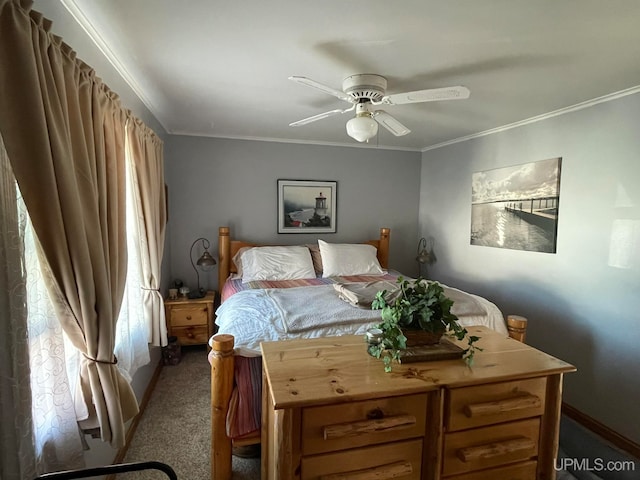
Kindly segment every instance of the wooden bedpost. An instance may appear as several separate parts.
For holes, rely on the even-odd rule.
[[[510,337],[515,339],[521,342],[525,343],[527,326],[527,318],[522,316],[514,315],[508,315],[507,320],[507,326]]]
[[[230,246],[229,227],[219,227],[218,248],[218,259],[219,263],[218,270],[218,291],[221,292],[223,286],[230,274],[230,264],[231,260],[229,257]]]
[[[219,334],[212,337],[211,368],[211,480],[230,480],[232,475],[232,440],[226,435],[226,419],[233,387],[234,377],[234,336],[226,334]]]
[[[383,226],[380,230],[380,235],[378,251],[378,258],[381,264],[381,268],[388,268],[389,251],[390,233],[390,229]]]

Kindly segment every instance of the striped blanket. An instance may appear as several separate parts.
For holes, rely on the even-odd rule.
[[[234,294],[240,291],[252,289],[291,288],[306,286],[314,286],[360,282],[369,282],[374,278],[377,280],[388,280],[395,282],[398,276],[397,272],[390,272],[384,275],[372,277],[364,275],[350,276],[341,276],[325,278],[320,277],[308,279],[269,281],[271,280],[254,281],[243,284],[240,278],[227,280],[222,290],[221,295],[222,302]]]

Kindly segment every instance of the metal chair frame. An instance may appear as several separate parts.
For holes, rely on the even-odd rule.
[[[177,476],[172,467],[164,463],[155,461],[147,461],[143,462],[136,462],[121,464],[117,464],[105,466],[55,472],[48,473],[38,476],[33,480],[66,480],[108,475],[152,469],[162,471],[168,476],[170,480],[177,480]]]

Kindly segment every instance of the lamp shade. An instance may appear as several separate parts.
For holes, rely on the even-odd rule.
[[[428,265],[433,264],[436,260],[435,255],[433,249],[433,238],[429,238],[428,242],[424,237],[419,239],[417,250],[417,255],[415,259],[418,264],[418,276],[422,276],[423,265]]]
[[[374,137],[377,133],[378,129],[378,125],[376,121],[368,115],[359,115],[349,120],[346,125],[348,135],[359,142],[364,142]]]
[[[216,261],[206,249],[201,256],[197,261],[196,264],[199,266],[214,266],[216,265]]]
[[[416,258],[416,261],[422,264],[429,263],[431,259],[430,255],[425,248],[421,250]]]
[[[191,299],[204,297],[206,293],[204,289],[200,287],[199,274],[196,265],[202,267],[210,267],[216,265],[216,261],[209,252],[210,244],[208,240],[202,237],[195,240],[191,246],[190,253],[190,259],[197,278],[197,290],[190,292],[188,296]],[[203,253],[197,260],[195,264],[193,261],[193,250],[199,241],[204,249]]]

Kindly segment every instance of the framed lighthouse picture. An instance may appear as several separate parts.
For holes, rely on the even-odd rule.
[[[278,187],[278,233],[336,233],[336,213],[337,181],[296,180],[278,179],[277,183]]]

